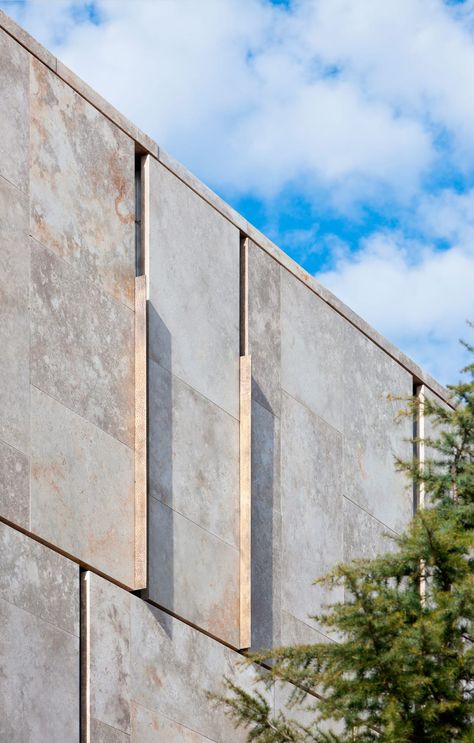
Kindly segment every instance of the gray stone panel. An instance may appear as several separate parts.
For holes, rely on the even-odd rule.
[[[390,535],[395,536],[393,531],[358,506],[344,498],[343,502],[344,516],[344,563],[359,558],[366,558],[371,559],[387,552],[393,551],[397,545],[390,539]]]
[[[126,585],[133,587],[134,575],[134,484],[133,451],[38,389],[31,387],[32,420],[31,441],[31,527],[32,531],[69,554]]]
[[[129,743],[130,739],[130,735],[124,733],[104,723],[92,718],[90,722],[90,739],[91,743]]]
[[[0,101],[1,105],[0,126],[0,175],[22,190],[27,191],[29,178],[28,169],[28,159],[29,119],[28,115],[29,103],[29,53],[0,28]]]
[[[318,614],[326,603],[343,598],[341,589],[329,590],[311,583],[343,559],[343,517],[341,479],[342,436],[333,428],[294,399],[285,394],[282,398],[281,451],[282,543],[282,609],[308,624],[308,616]]]
[[[241,666],[242,656],[218,642],[133,595],[127,594],[127,601],[124,605],[123,590],[89,572],[87,576],[90,625],[98,627],[91,639],[90,652],[90,703],[93,710],[113,708],[113,679],[116,684],[115,696],[123,700],[129,698],[129,714],[123,714],[123,732],[128,734],[128,720],[131,719],[131,743],[153,743],[183,740],[197,743],[207,739],[221,743],[225,741],[246,741],[246,731],[236,731],[221,706],[215,707],[207,696],[207,692],[216,693],[223,692],[223,677],[227,676],[248,689],[253,688],[254,672],[252,668]],[[127,654],[126,643],[129,647],[130,673],[128,681],[124,684],[122,653]],[[130,629],[127,637],[128,603],[130,607]]]
[[[152,358],[207,398],[238,419],[239,415],[239,273],[240,232],[180,180],[152,158],[150,165],[150,189],[151,195],[150,218],[150,263],[149,354]]]
[[[352,326],[347,324],[344,339],[344,392],[342,405],[344,414],[344,495],[394,530],[401,530],[413,513],[413,495],[411,486],[404,475],[395,471],[395,455],[408,460],[412,457],[412,445],[408,440],[412,435],[412,418],[395,419],[398,411],[405,406],[403,402],[388,399],[389,394],[409,399],[412,394],[412,376]]]
[[[29,446],[29,322],[28,313],[29,257],[27,207],[27,197],[12,185],[0,177],[0,231],[1,237],[0,262],[0,439],[23,452],[28,454]]]
[[[277,416],[280,412],[281,387],[280,383],[281,349],[280,314],[280,267],[277,262],[251,241],[249,241],[248,250],[248,304],[249,352],[252,357],[252,398]]]
[[[94,281],[115,298],[133,308],[135,265],[134,236],[134,142],[67,85],[37,60],[32,59],[30,84],[31,128],[31,218],[30,227],[33,237],[72,264],[84,276]]]
[[[32,241],[31,248],[31,380],[34,385],[89,421],[129,446],[134,446],[134,313],[113,299],[51,251]]]
[[[2,524],[0,528],[0,666],[0,695],[2,711],[0,718],[0,740],[10,743],[37,743],[44,740],[53,743],[79,743],[79,648],[78,625],[79,601],[79,568],[28,537]]]
[[[150,359],[149,366],[149,416],[150,426],[149,449],[150,475],[150,493],[154,497],[229,544],[238,547],[239,533],[239,424],[233,417],[157,364]],[[156,538],[152,532],[151,539]]]
[[[342,394],[344,333],[346,321],[297,278],[282,268],[281,273],[281,377],[283,390],[299,401],[332,426],[342,432],[343,421]]]
[[[29,488],[29,458],[17,450],[0,442],[0,515],[24,528],[29,528],[29,513],[30,509]]]
[[[150,498],[149,509],[149,568],[148,597],[153,601],[235,647],[239,645],[239,554],[238,550],[154,498]]]

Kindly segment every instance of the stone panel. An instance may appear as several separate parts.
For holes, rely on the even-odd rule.
[[[31,442],[31,530],[43,538],[78,559],[130,587],[134,586],[134,484],[133,451],[38,389],[31,387],[32,421]]]
[[[214,707],[206,693],[222,693],[224,675],[248,689],[253,688],[254,672],[252,668],[241,666],[241,656],[213,639],[133,595],[128,594],[124,605],[123,590],[89,572],[85,579],[90,627],[97,625],[88,649],[91,710],[113,709],[116,703],[115,699],[128,700],[129,712],[123,707],[123,733],[128,733],[131,718],[131,743],[157,743],[161,741],[187,740],[197,743],[205,740],[242,742],[246,740],[246,731],[236,731],[221,706]],[[123,672],[123,653],[129,657],[130,676],[125,684]],[[130,607],[130,628],[127,636],[128,607]]]
[[[343,507],[341,487],[342,436],[333,428],[285,393],[282,398],[281,466],[282,528],[282,609],[308,624],[308,617],[320,612],[325,604],[342,598],[342,589],[329,590],[312,584],[314,580],[323,575],[343,558]]]
[[[180,180],[155,160],[150,161],[150,263],[149,356],[204,396],[238,419],[239,415],[239,313],[240,301],[239,278],[240,232]]]
[[[33,237],[72,264],[84,276],[94,281],[115,298],[133,308],[135,265],[134,232],[134,142],[39,61],[32,58],[31,65],[30,95],[31,117],[31,204],[30,227]]]
[[[129,743],[130,739],[130,735],[124,733],[104,723],[92,718],[90,722],[90,739],[91,743]]]
[[[157,364],[150,360],[149,367],[150,445],[150,494],[157,499],[229,544],[238,547],[239,533],[239,424],[233,417]]]
[[[398,411],[404,406],[404,402],[388,400],[389,394],[409,399],[412,394],[412,376],[352,326],[347,324],[344,341],[344,393],[343,400],[344,422],[344,495],[394,530],[401,530],[413,513],[413,495],[411,486],[404,475],[395,471],[395,455],[408,460],[412,457],[412,445],[408,440],[412,435],[412,418],[395,419]]]
[[[0,177],[0,230],[1,238],[0,261],[0,344],[1,348],[0,361],[0,439],[23,452],[28,454],[29,446],[29,328],[28,309],[29,259],[27,208],[26,196],[5,180]]]
[[[97,426],[129,446],[134,446],[134,313],[114,300],[61,259],[37,243],[32,242],[31,251],[32,314],[31,321],[31,380],[33,384]]]
[[[238,550],[154,498],[150,498],[149,511],[149,569],[148,598],[235,647],[239,646],[239,554]]]
[[[29,512],[30,508],[29,489],[29,461],[27,456],[16,450],[0,442],[0,515],[24,528],[29,528]]]
[[[281,273],[279,264],[250,240],[248,246],[248,302],[249,352],[252,357],[252,398],[275,414],[279,416],[281,395],[280,382],[281,341],[280,322],[280,277]]]
[[[358,506],[344,498],[343,502],[344,516],[344,562],[348,562],[354,559],[361,558],[371,559],[395,549],[395,542],[390,539],[390,535],[395,536],[393,531]]]
[[[18,188],[26,192],[28,187],[28,155],[29,63],[29,53],[0,28],[0,100],[1,104],[0,127],[0,174]]]
[[[281,331],[282,335],[281,356],[281,377],[283,390],[305,405],[314,413],[338,430],[342,432],[343,421],[342,396],[344,334],[346,321],[297,278],[282,268],[281,273]]]
[[[38,741],[79,743],[79,641],[78,632],[79,598],[79,568],[65,558],[5,525],[0,524],[0,671],[0,695],[2,710],[0,717],[0,740],[10,743],[38,743]]]

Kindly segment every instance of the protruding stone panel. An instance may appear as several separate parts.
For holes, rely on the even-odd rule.
[[[0,717],[0,740],[10,743],[36,743],[42,741],[79,743],[79,641],[78,630],[79,608],[79,569],[65,558],[5,525],[0,524],[0,671],[0,695],[2,710]]]
[[[238,419],[239,415],[239,273],[240,238],[239,231],[180,180],[155,160],[150,162],[150,273],[149,356],[204,396]]]
[[[96,282],[113,297],[133,308],[135,267],[134,242],[134,142],[39,61],[32,58],[30,99],[31,113],[31,234],[41,243],[69,262],[86,278]]]
[[[28,118],[29,100],[29,60],[30,56],[26,50],[0,28],[0,99],[1,105],[0,128],[0,175],[21,190],[27,192],[29,177],[28,168],[28,156],[29,122]]]
[[[343,509],[341,485],[342,436],[333,428],[301,404],[285,393],[282,398],[281,462],[282,534],[282,609],[304,622],[309,622],[308,616],[320,613],[325,604],[343,598],[341,589],[329,590],[320,586],[313,586],[312,582],[323,575],[343,558]]]
[[[157,500],[151,497],[149,507],[150,532],[152,536],[149,541],[149,576],[148,595],[151,600],[165,608],[172,608],[173,612],[237,648],[239,644],[239,549],[230,545]]]
[[[29,312],[28,303],[29,281],[29,257],[27,207],[27,197],[12,185],[0,177],[0,232],[1,236],[0,261],[0,440],[27,454],[29,449]],[[3,69],[0,77],[3,81]]]
[[[49,250],[32,241],[31,256],[32,311],[31,316],[31,383],[129,447],[134,447],[134,316],[132,311],[117,302]]]
[[[281,373],[282,389],[336,429],[342,432],[343,424],[343,408],[341,404],[342,399],[344,334],[346,321],[306,286],[282,267],[281,272],[281,327],[282,339],[281,354],[282,364]]]
[[[409,440],[413,431],[413,424],[410,416],[396,420],[397,412],[405,405],[403,401],[387,399],[391,395],[408,399],[412,394],[412,376],[352,326],[347,324],[343,341],[344,357],[344,392],[342,403],[344,418],[344,495],[395,531],[403,529],[413,512],[413,497],[412,488],[403,474],[395,471],[395,456],[409,461],[412,456],[412,446]]]
[[[76,558],[130,587],[134,586],[134,484],[133,451],[33,386],[31,392],[32,419],[31,444],[31,529],[35,533]]]
[[[163,741],[188,741],[192,743],[232,741],[238,743],[246,739],[245,731],[236,731],[221,706],[214,707],[206,693],[222,693],[224,674],[247,689],[252,688],[255,676],[253,668],[241,667],[241,656],[218,642],[138,598],[107,582],[90,572],[85,578],[84,600],[88,602],[88,614],[91,628],[96,627],[88,649],[89,666],[86,670],[89,674],[91,710],[116,710],[117,700],[121,700],[119,714],[114,714],[118,730],[128,735],[131,730],[131,743],[159,743]],[[123,667],[123,662],[129,663],[130,674]]]

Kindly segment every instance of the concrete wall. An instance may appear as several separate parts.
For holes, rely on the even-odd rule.
[[[0,708],[0,743],[61,743],[80,740],[87,743],[154,743],[158,741],[238,741],[246,739],[208,699],[207,691],[220,691],[224,674],[251,688],[256,670],[239,666],[239,649],[320,640],[322,629],[310,618],[334,598],[311,583],[337,562],[391,548],[388,534],[399,532],[413,513],[413,494],[393,468],[393,456],[411,457],[412,420],[394,421],[398,406],[387,395],[410,396],[414,385],[424,384],[427,394],[446,396],[439,385],[335,298],[31,38],[0,13],[0,346]],[[148,285],[148,369],[144,370],[145,339],[137,336],[136,261]],[[251,432],[244,417],[244,377],[238,378],[242,353],[252,357]],[[137,448],[146,423],[148,504],[137,499],[145,450]],[[251,453],[251,519],[247,524],[246,454]],[[276,711],[283,705],[289,690],[278,688],[267,697]],[[148,384],[148,418],[144,422],[136,400]],[[137,153],[141,163],[140,208],[135,203],[135,168]],[[246,566],[250,560],[251,604],[248,608]],[[145,517],[148,521],[148,554],[143,554]],[[251,527],[251,554],[245,536]]]

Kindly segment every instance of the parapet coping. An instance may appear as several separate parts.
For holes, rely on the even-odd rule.
[[[183,165],[165,151],[153,140],[122,114],[0,9],[0,27],[29,52],[44,64],[114,124],[135,141],[138,151],[152,156],[156,159],[282,266],[302,282],[319,297],[410,373],[417,384],[423,384],[445,401],[450,401],[449,391],[390,342],[308,273],[302,267],[194,175]]]

